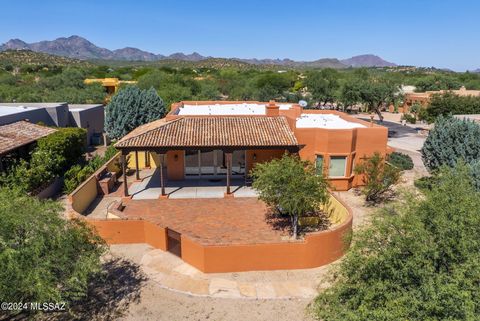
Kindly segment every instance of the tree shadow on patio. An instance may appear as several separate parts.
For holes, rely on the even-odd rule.
[[[268,225],[269,224],[276,231],[280,231],[283,233],[287,234],[291,234],[291,221],[290,216],[283,214],[279,211],[277,209],[269,208],[265,214],[265,219]]]
[[[71,303],[69,312],[61,313],[52,313],[39,318],[43,320],[115,320],[124,314],[128,310],[130,303],[140,302],[141,289],[147,279],[140,269],[138,265],[130,261],[118,258],[114,258],[104,263],[103,267],[103,271],[89,281],[88,294],[83,300]]]
[[[299,236],[304,235],[306,233],[327,230],[331,225],[328,213],[320,210],[314,212],[310,212],[300,218],[298,229]],[[286,235],[292,235],[292,223],[291,218],[288,214],[284,214],[279,211],[275,209],[270,208],[265,215],[265,219],[268,224],[276,231],[280,231]]]

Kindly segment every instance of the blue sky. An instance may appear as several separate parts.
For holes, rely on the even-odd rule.
[[[16,37],[28,42],[54,39],[62,36],[81,35],[101,47],[115,49],[130,46],[157,53],[168,54],[181,51],[187,53],[196,51],[202,54],[220,57],[261,58],[289,58],[297,60],[312,60],[328,57],[347,58],[354,55],[372,53],[399,64],[442,67],[460,71],[480,68],[480,1],[455,0],[369,0],[267,1],[255,0],[219,1],[154,1],[138,0],[134,1],[52,0],[34,1],[1,1],[0,43]]]

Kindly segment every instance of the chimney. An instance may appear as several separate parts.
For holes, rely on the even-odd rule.
[[[266,106],[266,116],[274,117],[279,116],[279,107],[275,102],[275,100],[270,100],[270,101]]]

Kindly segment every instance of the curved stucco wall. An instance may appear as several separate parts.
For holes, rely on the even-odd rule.
[[[233,272],[261,270],[300,269],[318,267],[332,262],[340,258],[349,247],[352,228],[352,214],[350,209],[340,200],[332,196],[327,206],[334,219],[334,225],[328,230],[309,234],[301,241],[236,245],[203,245],[196,242],[184,235],[181,236],[182,259],[189,264],[206,273]],[[110,244],[146,243],[163,250],[167,250],[167,242],[166,229],[144,220],[88,220],[103,238]]]

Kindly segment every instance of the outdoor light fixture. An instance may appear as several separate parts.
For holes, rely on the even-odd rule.
[[[253,160],[256,160],[257,158],[257,156],[254,152],[253,156]]]
[[[174,156],[174,160],[177,161],[178,159],[178,154],[175,154]]]

